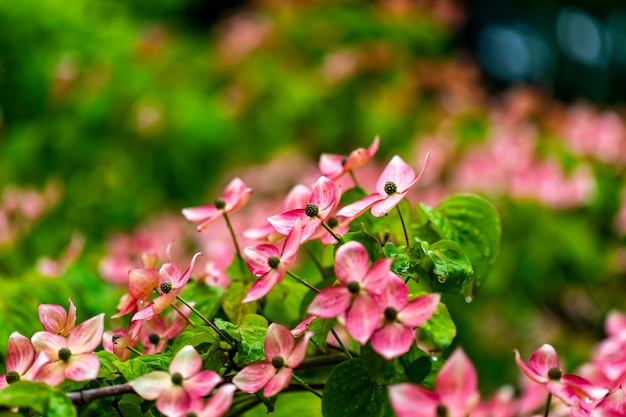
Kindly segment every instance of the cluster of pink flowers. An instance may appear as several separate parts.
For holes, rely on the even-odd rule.
[[[39,315],[44,331],[37,332],[29,339],[17,332],[12,333],[8,342],[8,350],[6,364],[7,374],[0,376],[0,389],[12,383],[22,380],[44,382],[53,386],[58,385],[67,379],[77,381],[92,380],[97,378],[100,362],[94,352],[100,344],[104,329],[104,314],[100,314],[83,322],[76,327],[76,310],[71,298],[68,312],[60,305],[45,304],[39,305]]]

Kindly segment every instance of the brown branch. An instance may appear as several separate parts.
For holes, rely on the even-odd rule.
[[[133,388],[128,384],[122,384],[118,385],[110,386],[86,390],[67,393],[67,397],[76,405],[82,405],[97,399],[115,395],[135,392]]]

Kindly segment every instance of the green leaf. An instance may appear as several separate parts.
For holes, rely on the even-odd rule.
[[[426,210],[432,226],[442,238],[452,240],[458,243],[467,255],[474,271],[474,281],[471,294],[475,295],[484,282],[499,253],[501,232],[501,223],[499,214],[493,205],[485,199],[476,195],[464,194],[452,196],[444,200],[433,210]]]
[[[404,280],[409,278],[419,282],[420,277],[428,277],[428,274],[420,266],[424,261],[426,259],[419,243],[407,249],[406,246],[402,246],[398,247],[391,242],[386,242],[384,248],[385,255],[394,259],[391,268],[393,272]]]
[[[238,346],[237,365],[243,367],[255,362],[262,361],[265,359],[264,348],[265,337],[267,332],[268,324],[267,320],[261,315],[251,314],[244,317],[239,327],[239,331],[241,336],[241,342]]]
[[[369,343],[361,348],[361,358],[364,371],[369,377],[369,379],[380,384],[389,384],[401,382],[406,380],[404,369],[399,358],[395,358],[388,360],[381,356],[373,350]]]
[[[217,333],[211,328],[207,326],[200,326],[186,330],[179,335],[174,341],[172,345],[172,350],[177,351],[186,345],[190,345],[197,349],[202,345],[219,345],[220,339]]]
[[[357,232],[351,232],[343,234],[342,237],[341,242],[335,246],[335,252],[342,245],[350,241],[356,241],[362,244],[365,248],[368,254],[368,256],[371,262],[375,262],[380,259],[384,258],[384,254],[382,250],[381,245],[378,239],[369,233],[362,231]]]
[[[195,308],[207,318],[210,319],[214,317],[218,312],[221,306],[222,296],[225,290],[220,287],[207,285],[196,281],[192,281],[187,284],[184,289],[184,299],[186,300],[195,302],[194,308]]]
[[[436,292],[455,293],[464,290],[471,282],[473,275],[473,270],[470,261],[464,251],[456,242],[449,240],[441,240],[429,246],[423,245],[424,252],[433,263],[433,268],[432,273],[435,277],[432,281],[433,288]]]
[[[432,361],[430,357],[426,356],[423,356],[418,358],[412,362],[405,368],[407,377],[409,382],[420,383],[428,376],[431,371],[432,367]]]
[[[0,406],[29,408],[49,417],[71,417],[77,415],[76,409],[71,401],[63,391],[43,383],[27,381],[19,381],[4,388],[0,393]]]
[[[445,304],[440,303],[434,313],[427,322],[423,324],[420,328],[433,342],[437,350],[442,351],[450,345],[456,335],[456,327]]]
[[[158,353],[160,354],[138,356],[123,362],[116,358],[114,359],[109,356],[99,355],[101,362],[106,361],[111,362],[107,366],[114,366],[124,377],[128,381],[134,380],[138,377],[157,370],[164,371],[168,371],[171,358],[168,353]]]
[[[334,318],[326,319],[317,317],[311,321],[310,325],[310,329],[314,334],[311,339],[314,344],[324,353],[328,352],[327,351],[327,340],[328,334],[334,326],[336,319]]]
[[[244,316],[248,314],[252,314],[257,312],[257,301],[242,303],[253,283],[251,282],[246,283],[238,281],[232,281],[231,283],[225,291],[222,300],[222,307],[225,313],[231,322],[235,324],[240,323]]]
[[[324,417],[392,417],[394,414],[389,403],[386,386],[378,384],[370,380],[364,370],[360,359],[356,358],[342,363],[336,367],[330,376],[324,388],[322,403],[322,413]]]

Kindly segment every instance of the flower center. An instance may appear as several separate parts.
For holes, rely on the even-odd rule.
[[[157,345],[159,342],[161,338],[159,335],[155,333],[151,333],[148,337],[148,339],[153,345]]]
[[[398,187],[397,186],[394,182],[388,181],[387,181],[384,186],[384,191],[389,195],[394,194],[398,191]]]
[[[112,335],[111,339],[113,343],[114,343],[123,336],[119,334],[114,334],[116,335]]]
[[[309,217],[316,217],[319,213],[319,208],[317,205],[309,203],[309,204],[306,205],[305,210],[305,214]]]
[[[61,348],[58,352],[58,356],[60,360],[67,363],[69,360],[72,354],[70,350],[67,348]]]
[[[357,294],[360,290],[361,287],[359,282],[357,281],[350,281],[347,286],[348,291],[353,294]]]
[[[275,269],[278,267],[281,262],[280,258],[276,256],[270,256],[267,262],[270,267],[270,268]]]
[[[175,385],[179,386],[182,385],[184,377],[183,379],[183,377],[178,371],[171,376],[171,382]]]
[[[21,377],[19,373],[15,371],[9,371],[5,376],[5,377],[7,384],[11,384],[19,381]]]
[[[556,367],[553,367],[548,370],[548,378],[551,380],[556,381],[560,380],[563,374],[560,368]]]
[[[226,203],[224,199],[222,198],[217,198],[214,203],[215,207],[220,210],[224,209],[226,207]]]
[[[281,357],[281,356],[277,356],[273,358],[272,358],[271,362],[273,367],[278,370],[284,368],[286,365],[284,358]]]
[[[447,417],[448,415],[448,411],[446,407],[442,404],[438,404],[436,408],[436,416],[439,417]]]
[[[346,155],[345,154],[342,158],[341,162],[341,166],[344,167],[346,164],[348,160],[348,156]]]
[[[198,417],[196,413],[194,412],[189,412],[184,416],[187,417]]]
[[[339,223],[338,219],[336,217],[332,217],[327,220],[327,223],[330,228],[335,228]]]
[[[167,294],[171,291],[173,287],[172,283],[168,281],[165,281],[161,283],[159,288],[163,294]]]
[[[386,320],[390,322],[392,322],[396,321],[398,313],[398,312],[395,308],[391,307],[387,307],[384,311],[384,315]]]

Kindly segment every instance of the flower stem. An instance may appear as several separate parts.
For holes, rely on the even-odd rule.
[[[208,319],[201,313],[179,295],[175,297],[184,304],[193,312],[203,321],[210,327],[225,341],[233,346],[235,341],[229,336],[221,332],[219,328],[212,322]]]
[[[321,275],[323,279],[326,279],[327,277],[325,273],[324,269],[322,265],[315,255],[307,245],[302,245],[302,246],[315,265],[318,270],[319,270]]]
[[[177,305],[171,304],[172,308],[182,317],[186,320],[188,324],[195,328],[198,326],[190,320],[190,318],[181,311]]]
[[[400,218],[404,234],[407,248],[410,247],[410,243],[406,226],[400,209],[398,205],[396,205],[396,207],[399,217]]]
[[[143,354],[135,348],[131,346],[126,346],[126,350],[127,349],[139,356],[143,356]]]
[[[227,225],[227,227],[231,235],[236,251],[237,254],[240,260],[240,266],[243,268],[243,258],[235,233],[227,213],[223,213],[223,216]]]
[[[312,290],[317,293],[320,293],[320,290],[300,277],[294,273],[288,270],[287,269],[286,273],[308,288]]]
[[[354,184],[355,189],[356,188],[359,188],[359,184],[355,175],[353,171],[354,170],[349,170],[348,172]]]
[[[335,238],[337,242],[341,242],[341,236],[335,233],[329,225],[324,221],[321,222],[322,226]]]
[[[322,398],[322,395],[307,384],[306,382],[296,375],[292,373],[292,378],[297,382],[303,387],[315,395],[320,398]]]
[[[347,348],[346,348],[341,339],[333,328],[330,329],[330,330],[336,340],[343,351],[349,359],[353,359],[353,357]]]
[[[549,414],[552,397],[552,393],[548,393],[548,395],[545,408],[544,417],[548,417]]]

